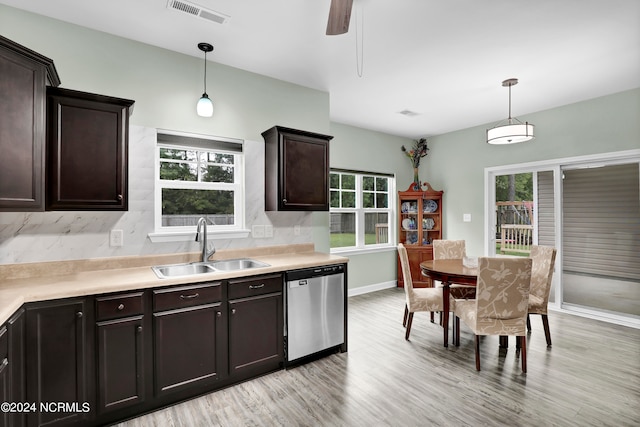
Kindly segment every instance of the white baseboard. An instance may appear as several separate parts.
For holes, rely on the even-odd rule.
[[[364,294],[381,290],[386,289],[393,288],[397,287],[397,281],[390,281],[388,282],[384,282],[371,285],[348,289],[348,297]]]

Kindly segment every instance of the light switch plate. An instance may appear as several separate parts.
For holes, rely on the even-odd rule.
[[[265,236],[265,226],[263,225],[253,225],[252,230],[252,234],[253,238],[264,238]]]
[[[470,213],[467,213],[463,214],[463,222],[471,222],[471,215]]]

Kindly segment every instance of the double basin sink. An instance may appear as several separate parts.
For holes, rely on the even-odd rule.
[[[160,279],[167,278],[183,277],[209,273],[234,271],[258,268],[269,267],[269,264],[248,258],[235,259],[215,261],[186,263],[182,264],[165,265],[150,267]]]

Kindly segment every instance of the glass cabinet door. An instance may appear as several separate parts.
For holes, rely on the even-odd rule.
[[[420,231],[419,199],[404,199],[401,203],[400,226],[400,242],[406,245],[417,245],[420,243],[421,235]]]

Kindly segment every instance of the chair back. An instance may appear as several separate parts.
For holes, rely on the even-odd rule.
[[[532,266],[531,281],[530,295],[533,296],[537,303],[546,308],[549,297],[553,274],[556,255],[556,248],[545,246],[532,245],[531,250],[531,258],[533,262]]]
[[[476,330],[478,335],[518,335],[522,336],[526,334],[526,319],[528,311],[528,304],[531,276],[532,260],[528,258],[508,258],[502,257],[496,258],[480,257],[478,261],[478,271],[476,295]]]
[[[408,258],[407,251],[403,244],[399,243],[397,248],[402,270],[407,307],[412,307],[413,303],[413,287],[412,280]]]
[[[466,255],[465,240],[440,240],[436,239],[432,241],[433,247],[433,256],[435,260],[444,259],[463,259]]]

